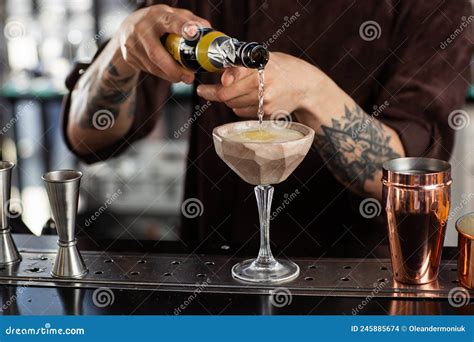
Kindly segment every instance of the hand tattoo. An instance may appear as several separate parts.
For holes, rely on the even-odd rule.
[[[345,106],[345,113],[339,120],[333,119],[331,127],[321,125],[322,134],[316,134],[315,139],[315,143],[328,166],[344,184],[351,185],[363,193],[366,180],[374,180],[374,176],[376,172],[381,170],[381,166],[384,161],[400,157],[390,146],[391,136],[387,133],[383,124],[375,118],[368,115],[357,105],[352,111]]]

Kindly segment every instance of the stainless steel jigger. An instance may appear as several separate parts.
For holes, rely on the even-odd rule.
[[[45,184],[49,199],[52,213],[52,217],[55,222],[58,235],[58,249],[51,275],[58,278],[80,278],[87,274],[88,271],[77,247],[77,241],[75,237],[75,226],[78,203],[80,182],[82,176],[82,172],[71,170],[61,170],[47,173],[42,177]]]
[[[9,161],[0,161],[0,206],[1,204],[0,213],[0,265],[4,266],[18,262],[21,260],[21,256],[18,251],[13,240],[10,232],[9,217],[9,210],[11,187],[11,179],[12,169],[14,168],[15,164]]]

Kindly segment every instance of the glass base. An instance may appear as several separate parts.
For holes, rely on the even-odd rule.
[[[232,267],[232,274],[234,278],[247,282],[256,283],[260,283],[275,284],[290,281],[296,278],[300,272],[299,266],[290,260],[274,260],[268,263],[262,264],[256,262],[256,259],[249,259],[237,264]]]

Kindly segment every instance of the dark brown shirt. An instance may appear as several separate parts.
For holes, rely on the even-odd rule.
[[[355,100],[368,113],[374,112],[374,107],[389,102],[378,119],[398,132],[408,156],[425,156],[448,160],[453,147],[454,132],[448,124],[448,115],[454,110],[462,108],[466,93],[467,79],[466,74],[472,50],[472,39],[469,28],[459,29],[471,14],[470,2],[461,0],[432,1],[394,0],[338,0],[250,1],[209,0],[205,1],[182,1],[177,5],[189,8],[198,15],[208,19],[216,29],[243,40],[268,42],[270,51],[279,51],[304,59],[321,69]],[[317,151],[314,147],[303,162],[289,179],[275,187],[273,210],[284,207],[271,223],[272,244],[276,254],[329,255],[333,252],[365,255],[377,246],[387,244],[382,215],[373,219],[363,219],[358,210],[360,199],[342,186],[325,166]],[[228,107],[216,102],[193,122],[189,148],[189,158],[184,198],[199,198],[204,204],[203,216],[193,219],[183,219],[186,240],[208,247],[228,245],[234,250],[258,243],[258,217],[252,186],[244,182],[221,161],[214,151],[211,132],[214,127],[238,119]],[[169,84],[151,75],[141,74],[135,123],[129,133],[114,145],[94,155],[80,157],[89,163],[114,156],[128,147],[132,142],[145,136],[152,130],[167,99]],[[374,21],[380,28],[374,39],[362,39],[361,28],[366,21]],[[196,82],[218,82],[218,74],[201,74]],[[79,76],[76,69],[66,82],[71,90]],[[67,100],[63,126],[67,126],[67,110]],[[203,104],[203,100],[195,96],[193,101]],[[445,41],[456,34],[449,44]]]

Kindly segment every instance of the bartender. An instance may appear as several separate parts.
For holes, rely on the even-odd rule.
[[[287,112],[294,119],[316,130],[314,145],[302,163],[288,179],[276,187],[273,209],[281,209],[272,221],[272,246],[276,255],[331,255],[366,256],[379,248],[386,248],[387,239],[381,211],[381,165],[385,160],[406,156],[430,157],[448,160],[453,147],[454,133],[447,120],[450,113],[462,108],[467,88],[466,74],[472,51],[467,28],[442,49],[441,44],[459,29],[463,16],[470,17],[471,9],[468,1],[343,1],[248,1],[178,1],[179,8],[148,0],[126,19],[90,65],[79,64],[66,81],[70,93],[65,101],[63,127],[68,146],[83,162],[92,163],[116,156],[152,131],[164,106],[170,98],[170,84],[178,81],[195,85],[194,106],[210,103],[202,115],[193,117],[190,138],[184,199],[199,199],[203,204],[202,216],[182,219],[183,242],[197,250],[229,249],[238,252],[258,244],[258,220],[252,186],[244,182],[221,161],[213,148],[212,131],[214,127],[239,120],[257,118],[258,86],[256,70],[237,67],[228,69],[220,74],[194,74],[180,66],[165,49],[159,39],[167,33],[182,34],[193,25],[214,28],[240,40],[265,42],[271,52],[265,71],[265,114],[267,118]],[[114,115],[113,126],[99,130],[94,121],[101,110],[107,110]],[[368,216],[360,212],[359,205],[367,197],[376,205],[376,214]]]

